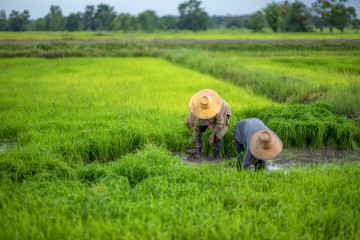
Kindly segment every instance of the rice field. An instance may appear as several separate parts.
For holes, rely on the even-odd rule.
[[[333,165],[289,169],[289,172],[280,171],[256,173],[250,172],[239,173],[235,168],[222,165],[202,165],[191,167],[170,156],[167,151],[149,146],[133,155],[128,155],[107,165],[95,163],[73,169],[64,166],[44,164],[37,167],[43,167],[42,173],[20,182],[12,181],[3,175],[0,190],[1,195],[0,222],[0,238],[5,239],[17,238],[34,239],[167,239],[173,238],[180,239],[265,239],[357,239],[359,232],[359,165],[355,163],[338,167]]]
[[[342,109],[330,99],[344,104],[345,113],[358,114],[358,50],[347,49],[336,52],[328,49],[338,45],[321,46],[322,50],[283,50],[276,49],[252,51],[256,47],[272,48],[267,45],[245,45],[251,49],[241,50],[242,45],[213,46],[169,45],[160,46],[148,44],[72,44],[64,43],[0,44],[0,140],[8,142],[8,147],[0,149],[0,239],[274,239],[357,239],[360,233],[360,167],[357,161],[301,167],[295,166],[274,171],[254,172],[238,172],[235,167],[235,153],[232,129],[238,120],[248,117],[258,117],[279,135],[286,147],[320,147],[335,146],[345,149],[358,149],[360,141],[360,129],[355,117],[338,113]],[[194,135],[189,135],[184,124],[189,113],[188,101],[195,92],[207,88],[215,89],[229,104],[233,114],[230,127],[224,138],[220,156],[228,156],[228,161],[220,164],[190,165],[173,156],[173,152],[185,151],[193,146]],[[203,151],[210,153],[212,147],[204,141]],[[345,100],[339,101],[334,93],[340,94]],[[302,49],[309,45],[297,45]],[[310,94],[308,99],[301,98]]]
[[[48,31],[44,32],[0,32],[0,40],[10,41],[19,40],[99,40],[177,40],[181,39],[190,40],[242,40],[293,40],[304,39],[317,40],[340,39],[359,39],[360,35],[359,30],[347,29],[342,33],[338,30],[334,29],[333,33],[330,33],[328,29],[324,29],[322,33],[315,29],[314,32],[306,33],[274,33],[271,29],[266,29],[262,32],[255,33],[251,30],[247,29],[210,29],[206,31],[193,32],[185,30],[157,31],[153,33],[135,32],[129,32],[125,33],[121,31],[101,32],[97,31],[71,32],[52,32]]]
[[[37,154],[32,152],[36,145],[44,146],[44,142],[54,152],[68,159],[83,161],[85,159],[93,160],[98,159],[102,160],[113,159],[125,153],[131,152],[149,142],[173,150],[183,149],[190,146],[191,141],[184,126],[189,112],[188,107],[188,101],[197,89],[208,88],[217,89],[218,93],[232,105],[232,109],[236,116],[242,110],[259,106],[277,105],[273,102],[263,97],[258,97],[246,90],[218,80],[172,64],[162,59],[146,58],[127,58],[123,59],[107,58],[85,58],[55,59],[51,60],[22,58],[18,59],[1,59],[2,82],[1,101],[2,110],[0,135],[10,137],[14,137],[19,145],[29,149],[30,158],[39,158]]]
[[[251,86],[255,93],[266,96],[278,102],[301,103],[324,102],[330,105],[340,114],[355,118],[360,117],[360,83],[359,74],[360,70],[359,65],[360,59],[357,51],[348,52],[348,51],[327,52],[317,51],[304,51],[289,52],[285,51],[280,54],[276,51],[260,51],[255,53],[248,51],[214,51],[192,50],[175,51],[167,53],[166,58],[170,60],[199,71],[233,83],[242,86]]]

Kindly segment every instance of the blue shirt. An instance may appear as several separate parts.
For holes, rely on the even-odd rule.
[[[235,125],[234,130],[234,136],[237,142],[243,145],[246,149],[245,155],[244,156],[242,160],[242,164],[244,169],[247,169],[255,160],[254,156],[251,154],[249,145],[250,143],[251,137],[257,132],[261,130],[267,130],[271,131],[260,119],[256,118],[249,118],[240,121]]]

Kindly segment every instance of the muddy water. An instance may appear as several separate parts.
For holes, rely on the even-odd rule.
[[[0,153],[4,152],[9,148],[11,148],[13,144],[11,140],[12,139],[4,138],[0,138]]]
[[[270,171],[293,166],[304,166],[310,164],[322,164],[331,163],[339,164],[344,161],[348,162],[352,162],[356,161],[360,163],[360,151],[350,151],[342,150],[335,148],[309,149],[311,148],[289,148],[284,150],[279,156],[274,159],[268,160],[266,162],[266,170],[270,170]],[[236,158],[220,158],[213,161],[210,160],[210,156],[203,155],[199,158],[189,158],[186,153],[176,153],[175,155],[182,159],[185,163],[192,164],[215,164],[227,162],[234,162]]]
[[[310,148],[294,148],[290,149],[285,149],[277,158],[267,161],[267,170],[274,170],[286,167],[297,166],[301,166],[311,164],[322,164],[331,163],[339,164],[342,162],[351,162],[356,161],[360,163],[360,151],[350,151],[342,150],[335,148],[309,149]]]

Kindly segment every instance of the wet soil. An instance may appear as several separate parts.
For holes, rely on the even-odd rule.
[[[333,164],[339,164],[343,162],[352,162],[356,161],[360,163],[360,151],[358,150],[352,151],[342,150],[335,148],[320,148],[316,149],[304,148],[289,148],[284,150],[279,156],[274,159],[268,160],[266,162],[266,170],[271,170],[269,171],[295,166],[301,166],[319,164],[324,164],[328,163]],[[235,157],[231,158],[219,158],[215,160],[210,160],[211,156],[203,154],[198,158],[189,157],[187,153],[173,153],[181,159],[186,163],[191,164],[216,164],[228,162],[231,163],[236,161]]]
[[[6,149],[10,148],[10,146],[11,148],[13,144],[12,139],[8,138],[0,138],[0,153],[6,151]]]

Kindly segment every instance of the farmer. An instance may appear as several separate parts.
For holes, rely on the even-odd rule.
[[[279,155],[282,150],[283,146],[282,142],[278,136],[263,123],[260,119],[256,118],[249,118],[240,121],[235,125],[234,130],[234,136],[235,146],[237,153],[237,162],[236,166],[239,170],[244,169],[248,169],[251,164],[254,164],[256,170],[265,169],[265,160],[271,159]],[[242,151],[246,148],[245,154],[242,159]]]
[[[190,109],[190,113],[186,123],[186,126],[191,130],[195,129],[196,134],[195,138],[194,149],[186,152],[194,157],[199,157],[202,149],[202,142],[203,134],[208,128],[213,129],[213,131],[208,140],[210,144],[213,144],[213,154],[210,160],[215,160],[219,153],[221,146],[222,140],[230,124],[229,120],[231,116],[231,110],[229,106],[214,90],[209,89],[205,89],[196,93],[190,100],[189,105]]]

